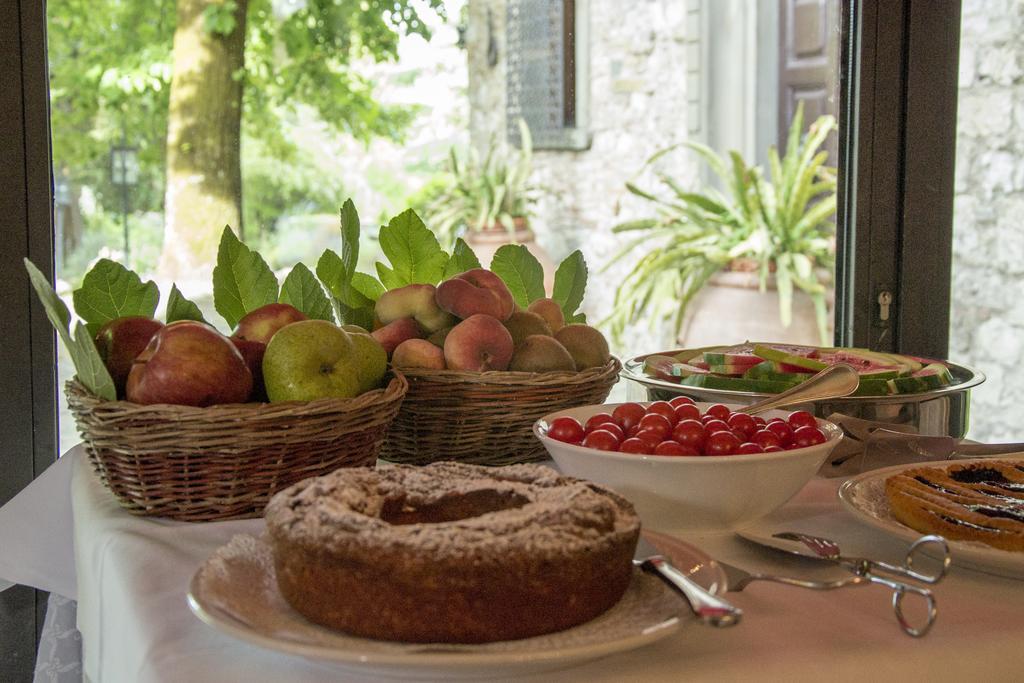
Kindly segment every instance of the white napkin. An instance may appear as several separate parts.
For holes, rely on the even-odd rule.
[[[0,509],[0,591],[18,583],[59,594],[72,599],[77,599],[77,581],[74,561],[73,532],[70,487],[73,459],[86,457],[80,446],[76,447],[52,465]]]

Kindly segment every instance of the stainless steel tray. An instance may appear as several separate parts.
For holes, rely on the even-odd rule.
[[[823,418],[836,412],[863,419],[914,426],[923,435],[946,435],[961,438],[966,435],[969,425],[970,389],[985,381],[985,374],[968,367],[946,362],[953,377],[953,385],[925,392],[885,396],[857,396],[792,407],[806,409]],[[747,405],[769,395],[762,393],[709,389],[682,385],[647,376],[643,372],[644,359],[652,355],[671,355],[679,350],[657,352],[634,357],[625,361],[621,375],[632,383],[628,385],[629,400],[643,401],[666,400],[679,395],[688,396],[698,401],[727,403]]]

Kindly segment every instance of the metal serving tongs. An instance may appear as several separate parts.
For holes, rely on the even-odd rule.
[[[854,576],[843,580],[823,582],[786,580],[781,582],[816,589],[831,589],[854,585],[866,585],[872,583],[886,586],[892,590],[892,604],[897,619],[903,631],[914,638],[924,636],[931,629],[937,614],[935,599],[931,590],[893,577],[898,577],[930,585],[939,583],[946,576],[951,560],[948,545],[943,537],[935,535],[921,536],[909,547],[902,564],[896,565],[860,557],[843,557],[837,543],[829,539],[796,532],[780,532],[767,537],[748,532],[738,532],[741,537],[762,546],[812,559],[830,561],[850,571]],[[925,602],[926,616],[923,624],[916,626],[908,619],[903,610],[904,597],[909,594],[917,596]],[[915,568],[915,561],[921,559],[929,548],[939,557],[940,567],[932,573]],[[750,581],[756,579],[777,581],[779,577],[751,574]]]

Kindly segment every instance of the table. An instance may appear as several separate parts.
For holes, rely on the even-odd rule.
[[[191,524],[135,517],[125,513],[93,474],[81,449],[75,448],[12,502],[18,510],[0,509],[0,578],[56,591],[78,600],[78,627],[82,634],[84,675],[93,683],[164,681],[358,681],[379,679],[371,673],[355,673],[245,644],[202,624],[190,612],[184,600],[190,578],[205,558],[236,533],[260,533],[262,520]],[[1024,665],[1024,582],[955,567],[949,577],[935,589],[940,613],[932,633],[920,640],[901,634],[892,615],[888,590],[873,586],[822,593],[761,582],[728,596],[745,611],[744,622],[732,629],[714,630],[690,623],[668,638],[641,649],[531,678],[546,681],[625,681],[717,680],[861,680],[866,674],[882,679],[1017,680]],[[835,497],[839,480],[815,479],[775,515],[772,521],[803,531],[824,533],[843,542],[844,550],[897,561],[906,544],[860,524],[841,509]],[[731,535],[699,535],[685,538],[717,558],[748,569],[819,578],[834,576],[837,570],[754,547]],[[51,499],[64,485],[71,494],[67,506]],[[32,522],[13,534],[12,513]]]

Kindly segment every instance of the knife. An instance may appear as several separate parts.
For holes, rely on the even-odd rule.
[[[658,577],[671,588],[685,598],[698,622],[708,626],[721,627],[734,626],[741,621],[742,611],[721,598],[713,594],[675,567],[644,537],[639,538],[634,556],[633,563],[644,571]]]

